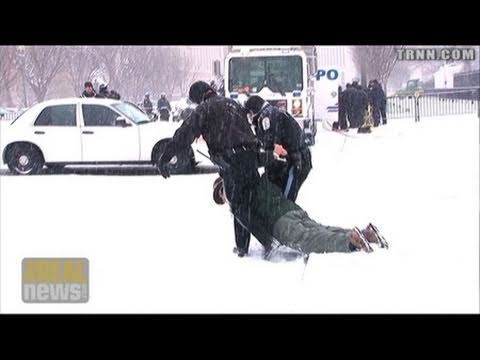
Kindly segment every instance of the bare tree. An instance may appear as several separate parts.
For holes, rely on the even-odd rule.
[[[105,80],[108,84],[110,89],[116,89],[123,92],[125,90],[122,85],[122,74],[125,70],[125,66],[128,66],[130,60],[128,54],[131,50],[131,46],[96,46],[92,47],[93,53],[100,66],[100,70],[99,73],[105,76]]]
[[[186,74],[184,70],[185,62],[185,57],[181,55],[181,50],[178,48],[169,47],[171,48],[164,48],[162,54],[162,68],[165,69],[162,73],[162,84],[163,91],[170,95],[174,93],[175,89],[179,86],[181,79],[183,79]],[[166,69],[170,69],[166,71]]]
[[[177,74],[177,67],[180,60],[177,55],[173,55],[178,52],[174,47],[159,46],[157,47],[151,48],[151,56],[146,58],[150,60],[146,68],[146,85],[145,89],[149,89],[152,94],[152,98],[159,98],[161,93],[164,92],[170,97],[172,93],[171,88],[175,81],[175,77]]]
[[[179,89],[182,96],[187,96],[188,92],[190,86],[197,78],[200,66],[198,62],[195,62],[186,50],[182,50],[179,55],[180,60],[178,64],[178,70],[177,89]]]
[[[150,55],[147,59],[149,60],[146,65],[145,72],[146,72],[145,85],[145,90],[151,91],[151,98],[154,99],[160,97],[160,93],[165,90],[163,82],[164,78],[165,65],[164,58],[165,47],[154,47],[150,49]]]
[[[17,48],[16,57],[17,68],[21,71],[26,81],[33,91],[38,102],[40,102],[44,100],[49,87],[52,81],[63,66],[65,59],[64,47],[58,46],[26,46]]]
[[[108,83],[110,89],[117,90],[122,95],[122,99],[138,101],[142,98],[145,91],[150,91],[152,99],[158,98],[161,92],[165,92],[170,97],[174,94],[180,92],[182,96],[188,93],[188,89],[192,82],[198,78],[202,64],[189,49],[182,46],[67,46],[63,47],[53,46],[18,46],[14,47],[1,47],[0,66],[0,79],[4,92],[11,80],[15,83],[15,87],[25,106],[29,103],[29,95],[42,102],[48,94],[63,95],[70,87],[77,95],[85,80],[90,80],[95,86],[99,86],[102,81]],[[12,61],[8,61],[7,50],[11,51]],[[17,82],[11,78],[14,73],[18,73]],[[14,64],[7,68],[6,64]],[[31,87],[32,94],[28,94]]]
[[[4,92],[6,96],[7,102],[9,106],[13,105],[11,94],[11,87],[17,77],[17,73],[15,65],[15,46],[0,46],[0,82],[1,86],[0,89],[0,93]]]
[[[397,50],[404,46],[356,46],[353,50],[353,60],[359,69],[363,69],[363,73],[362,76],[364,81],[365,78],[372,79],[377,79],[378,81],[386,86],[388,80],[391,73],[397,62]]]
[[[159,96],[160,92],[164,92],[170,97],[179,90],[183,97],[188,91],[188,89],[198,72],[199,66],[198,62],[194,62],[188,51],[184,47],[174,46],[162,46],[153,48],[153,55],[151,58],[151,66],[148,71],[149,75],[147,79],[149,87],[155,94]]]
[[[94,56],[92,48],[87,46],[70,46],[65,48],[65,69],[74,93],[78,93],[82,88],[85,81],[91,81],[93,76],[98,70],[100,66],[97,60],[97,57]]]
[[[124,98],[137,101],[142,94],[149,88],[149,79],[155,74],[154,63],[154,48],[145,46],[132,46],[125,48],[122,61],[122,70],[118,77],[121,81],[121,89],[124,94]]]

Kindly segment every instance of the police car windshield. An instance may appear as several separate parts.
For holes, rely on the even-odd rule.
[[[121,103],[113,104],[112,107],[113,107],[118,111],[128,118],[133,121],[137,124],[140,124],[150,122],[148,115],[141,110],[136,106],[133,104],[127,102],[123,102]]]
[[[303,90],[303,84],[302,57],[295,55],[290,56],[252,57],[231,58],[229,62],[229,92],[241,92],[248,87],[250,91],[256,93],[266,86],[273,92],[291,92],[295,90]]]

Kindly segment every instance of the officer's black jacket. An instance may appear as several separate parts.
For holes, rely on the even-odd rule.
[[[377,85],[373,87],[371,91],[371,96],[372,104],[377,107],[380,107],[383,102],[384,102],[385,98],[385,94],[383,90],[380,86]]]
[[[170,112],[171,110],[171,106],[168,100],[160,98],[157,103],[157,109],[159,110],[163,107],[167,107]]]
[[[213,95],[196,107],[192,114],[181,126],[175,133],[172,139],[168,144],[162,157],[162,161],[168,161],[176,154],[180,152],[192,144],[195,139],[202,136],[206,142],[211,156],[223,155],[234,149],[239,149],[243,147],[250,149],[256,149],[258,142],[249,124],[246,114],[238,103],[230,99],[221,96]]]
[[[296,120],[288,113],[274,106],[267,104],[260,112],[259,114],[254,117],[253,122],[257,135],[266,151],[272,151],[275,144],[281,145],[290,154],[297,152],[307,147],[306,141],[303,131]]]
[[[152,103],[149,99],[145,98],[143,102],[144,109],[145,108],[153,108],[153,104]]]

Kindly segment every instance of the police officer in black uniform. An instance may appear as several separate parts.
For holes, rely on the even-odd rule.
[[[248,253],[250,238],[251,214],[249,210],[252,203],[253,194],[259,182],[260,178],[258,171],[258,159],[259,143],[249,124],[248,119],[241,105],[230,99],[218,95],[210,85],[203,81],[197,81],[190,87],[189,96],[190,100],[198,105],[189,118],[185,120],[166,147],[159,161],[158,166],[160,172],[165,178],[169,177],[169,162],[174,155],[189,147],[195,139],[201,135],[206,142],[212,162],[219,166],[222,179],[224,183],[225,195],[229,201],[234,218],[234,225],[237,255],[241,257]]]
[[[265,170],[269,179],[281,188],[286,198],[295,202],[300,188],[307,177],[312,167],[311,154],[306,141],[304,133],[295,119],[287,112],[271,105],[259,96],[255,95],[246,100],[245,107],[253,117],[252,121],[257,135],[265,152]],[[281,146],[287,151],[286,164],[282,167],[281,163],[273,158],[273,152],[276,144]]]
[[[162,107],[166,107],[170,112],[171,110],[171,106],[167,98],[166,99],[166,94],[162,92],[160,97],[157,103],[157,110],[159,113]]]
[[[342,104],[343,104],[350,127],[354,127],[353,104],[353,99],[355,91],[352,85],[353,84],[348,83],[346,84],[346,88],[342,93]]]
[[[356,80],[352,84],[353,91],[352,94],[352,120],[350,123],[350,127],[357,128],[361,127],[364,123],[364,118],[369,102],[368,94],[365,88],[363,88]]]
[[[347,117],[347,112],[346,95],[345,97],[346,91],[343,91],[341,86],[339,86],[338,89],[338,125],[341,130],[348,130]]]
[[[153,111],[153,105],[150,99],[150,95],[149,92],[146,92],[145,95],[143,102],[143,107],[147,115],[151,115]]]
[[[378,94],[377,93],[378,99],[378,103],[379,109],[382,119],[382,124],[384,125],[387,123],[386,108],[387,99],[384,91],[381,84],[377,81],[379,80],[374,80],[374,85]]]

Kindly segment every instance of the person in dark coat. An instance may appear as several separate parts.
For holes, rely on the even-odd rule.
[[[90,98],[97,97],[97,94],[95,90],[94,89],[92,82],[88,81],[84,83],[84,90],[82,93],[81,97]]]
[[[380,122],[380,107],[378,101],[378,93],[373,81],[372,79],[369,83],[367,91],[368,95],[368,102],[370,107],[371,107],[373,122],[373,126],[375,127],[379,126]]]
[[[346,88],[342,93],[342,100],[345,109],[346,115],[348,122],[350,124],[350,128],[354,120],[352,119],[354,118],[353,113],[353,95],[355,91],[352,85],[353,84],[348,83],[346,84]]]
[[[386,124],[386,120],[385,107],[386,99],[385,94],[383,90],[377,80],[372,80],[369,85],[371,96],[372,113],[374,122],[374,126],[379,126],[381,116],[383,119],[383,124]]]
[[[354,91],[352,94],[352,114],[353,118],[350,124],[350,127],[355,128],[361,127],[363,125],[365,112],[368,106],[368,96],[366,90],[362,88],[362,86],[357,82],[353,82],[352,85]]]
[[[169,102],[166,97],[166,93],[161,93],[160,99],[158,100],[157,105],[157,109],[160,119],[160,120],[167,121],[170,119],[171,106]]]
[[[143,107],[147,115],[151,115],[153,111],[153,105],[150,99],[150,95],[148,91],[146,94],[145,92],[145,97],[143,101]]]
[[[341,86],[339,86],[338,89],[338,123],[341,130],[347,130],[348,128],[347,117],[347,113],[346,94],[346,90],[343,90]]]
[[[240,104],[231,99],[219,96],[209,84],[203,81],[197,81],[190,87],[189,99],[198,105],[189,118],[185,120],[167,145],[164,152],[159,161],[158,166],[160,173],[166,178],[170,177],[169,162],[174,155],[189,147],[196,138],[202,136],[208,147],[211,161],[219,167],[221,176],[234,218],[234,229],[236,246],[235,250],[240,258],[248,253],[250,241],[251,213],[250,208],[254,190],[260,178],[258,170],[259,143],[249,124],[248,119]],[[261,242],[263,238],[256,238]]]
[[[166,107],[169,111],[170,113],[171,109],[171,106],[167,98],[165,93],[161,93],[161,96],[157,103],[157,110],[159,113],[162,107]]]
[[[114,90],[109,90],[108,88],[108,84],[102,84],[99,86],[99,90],[97,96],[97,97],[102,98],[108,98],[113,99],[120,100],[121,97],[119,93]]]
[[[107,97],[110,98],[118,100],[122,99],[121,98],[120,94],[116,91],[114,90],[110,90]]]
[[[376,83],[378,87],[381,100],[380,103],[380,112],[382,119],[382,124],[385,125],[387,124],[387,117],[386,112],[387,98],[385,93],[381,85],[377,80]]]

